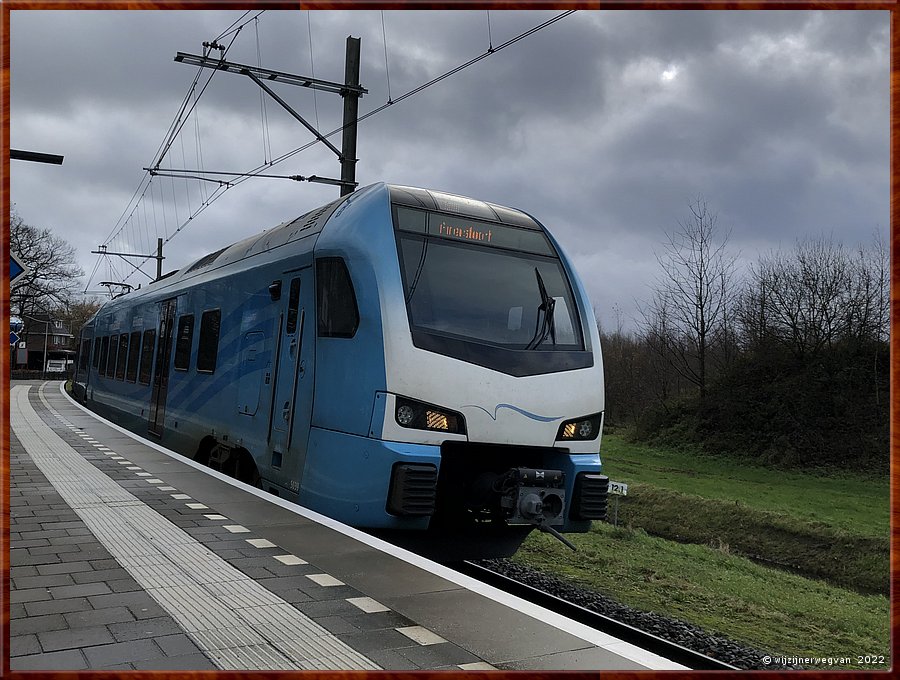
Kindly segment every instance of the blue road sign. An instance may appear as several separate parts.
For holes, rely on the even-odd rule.
[[[17,333],[11,331],[10,334],[10,345],[15,345],[19,342],[19,337]]]
[[[18,256],[14,253],[10,251],[10,287],[14,286],[21,277],[28,273],[28,269],[24,264],[19,261]]]

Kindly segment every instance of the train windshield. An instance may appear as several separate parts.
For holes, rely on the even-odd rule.
[[[584,341],[570,285],[559,257],[542,231],[483,222],[470,219],[397,207],[397,230],[406,303],[413,331],[517,350],[563,351],[584,350]]]

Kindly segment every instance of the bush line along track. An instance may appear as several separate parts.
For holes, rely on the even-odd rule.
[[[453,564],[455,570],[511,594],[543,607],[556,613],[600,631],[604,632],[694,670],[738,670],[738,668],[641,630],[575,604],[469,561]]]

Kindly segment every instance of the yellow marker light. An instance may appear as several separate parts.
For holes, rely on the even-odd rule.
[[[576,424],[574,423],[569,423],[564,426],[563,434],[563,438],[573,438],[575,434]]]
[[[449,430],[449,423],[446,415],[435,411],[428,410],[426,413],[426,424],[429,429]]]

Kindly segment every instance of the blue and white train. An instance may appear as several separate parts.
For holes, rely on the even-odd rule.
[[[534,526],[553,532],[587,532],[591,521],[606,516],[608,478],[601,474],[599,448],[604,406],[602,365],[598,333],[591,305],[569,259],[543,224],[519,210],[430,190],[378,183],[209,255],[148,285],[106,302],[82,330],[74,383],[75,395],[92,409],[174,451],[355,527],[437,539],[437,545],[453,545],[449,538],[496,548],[509,536],[516,545]]]

